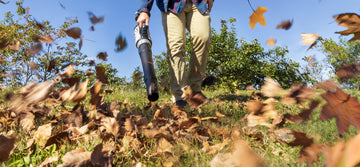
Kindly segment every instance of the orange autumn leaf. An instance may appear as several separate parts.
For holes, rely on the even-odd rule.
[[[267,44],[271,46],[275,45],[276,41],[274,37],[270,37],[266,42]]]
[[[256,24],[257,23],[258,23],[263,26],[266,26],[266,21],[264,16],[263,15],[268,9],[264,7],[260,7],[260,5],[253,13],[249,18],[250,19],[249,24],[252,29],[254,29],[254,28]]]
[[[348,131],[350,125],[353,125],[356,129],[360,130],[360,104],[358,103],[358,99],[354,97],[352,97],[344,92],[339,88],[338,89],[337,87],[336,92],[332,92],[328,91],[327,93],[321,95],[327,102],[327,103],[322,109],[321,114],[319,119],[322,120],[326,120],[334,118],[336,118],[336,121],[338,132],[341,136],[342,135]]]

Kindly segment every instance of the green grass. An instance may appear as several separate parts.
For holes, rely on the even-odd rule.
[[[115,153],[113,158],[115,166],[132,166],[139,162],[148,166],[163,166],[164,162],[173,162],[175,166],[209,166],[209,163],[216,154],[208,154],[202,151],[202,144],[195,141],[185,141],[182,143],[173,143],[173,149],[172,153],[160,154],[156,154],[156,139],[152,139],[141,137],[143,145],[142,150],[129,149],[124,152],[119,152],[122,146],[117,144]],[[207,90],[203,92],[212,102],[199,109],[186,108],[191,115],[189,116],[214,117],[217,110],[227,116],[224,118],[219,118],[218,122],[203,121],[202,125],[209,128],[213,133],[222,128],[230,133],[233,126],[237,126],[241,129],[246,127],[247,123],[241,119],[248,113],[245,106],[246,101],[251,99],[251,95],[252,91],[239,91],[234,94],[220,90]],[[57,156],[60,160],[52,165],[55,166],[62,163],[61,159],[65,153],[76,148],[81,148],[87,151],[92,151],[97,144],[101,143],[100,137],[96,136],[90,140],[80,140],[73,142],[66,142],[58,148],[55,144],[46,148],[42,148],[36,144],[30,148],[26,148],[27,141],[32,138],[32,134],[29,134],[23,131],[17,126],[12,126],[11,130],[14,130],[18,136],[15,149],[8,161],[0,163],[0,166],[37,166],[48,157]],[[245,133],[242,134],[242,139],[247,141],[250,147],[264,159],[266,166],[306,166],[306,163],[296,164],[301,147],[292,147],[277,141],[270,133],[266,127],[256,127],[259,136],[252,136]],[[299,125],[297,124],[286,123],[284,127],[290,129],[306,133],[308,137],[313,137],[316,143],[333,144],[338,141],[347,140],[357,134],[357,130],[353,127],[341,138],[338,134],[335,120],[325,121],[321,121],[317,120],[320,114],[321,107],[320,105],[313,114],[312,118]],[[120,112],[130,111],[135,114],[144,114],[151,122],[155,109],[144,109],[148,102],[146,97],[145,90],[128,90],[115,88],[113,93],[105,95],[105,102],[113,102],[111,101],[121,102],[128,101],[128,109],[122,107]],[[288,106],[277,102],[276,107],[277,111],[282,114],[289,113],[297,113],[301,111],[298,106],[292,105]],[[170,94],[160,94],[160,98],[156,104],[171,107],[169,103]],[[226,136],[212,136],[211,144],[221,143]],[[35,121],[36,127],[50,122],[50,120],[44,119],[39,119]],[[325,159],[322,155],[319,161],[312,166],[324,166]],[[227,146],[217,152],[230,152],[230,146]],[[87,110],[90,97],[87,97],[83,103]],[[349,92],[354,96],[359,97],[360,92]],[[63,110],[61,106],[54,111],[54,114]],[[1,99],[3,103],[0,103],[1,108],[5,107],[4,99]],[[75,104],[69,103],[67,105],[70,108]],[[169,110],[167,116],[172,117]],[[0,133],[4,135],[9,130]],[[323,100],[321,105],[326,104]],[[53,131],[58,128],[54,126]],[[4,95],[4,91],[0,94]]]

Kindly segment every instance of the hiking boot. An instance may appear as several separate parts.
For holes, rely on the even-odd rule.
[[[197,108],[198,108],[205,104],[210,102],[202,92],[194,92],[190,98],[188,100],[189,103],[192,107]]]

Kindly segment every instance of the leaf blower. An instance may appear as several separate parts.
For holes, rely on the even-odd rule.
[[[154,101],[158,100],[159,96],[157,84],[157,79],[155,73],[153,61],[152,56],[152,52],[151,48],[152,42],[150,37],[149,28],[144,23],[142,28],[141,26],[141,29],[137,24],[134,29],[135,43],[139,53],[142,64],[144,77],[144,80],[146,87],[148,98],[150,101]]]

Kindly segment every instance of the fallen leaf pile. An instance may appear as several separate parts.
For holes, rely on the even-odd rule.
[[[0,136],[2,142],[0,160],[7,161],[13,152],[18,150],[19,137],[7,130],[17,127],[24,131],[22,138],[27,138],[27,149],[30,154],[38,147],[45,149],[56,146],[57,149],[74,146],[63,155],[56,151],[52,156],[45,158],[40,164],[61,164],[58,166],[110,166],[121,163],[119,159],[127,157],[133,166],[139,163],[142,157],[163,158],[161,165],[175,166],[179,162],[184,151],[195,151],[191,145],[195,143],[200,144],[201,151],[214,157],[208,162],[210,166],[266,166],[264,161],[260,156],[243,137],[268,138],[273,138],[274,142],[283,143],[293,147],[301,146],[297,163],[305,162],[308,166],[317,162],[320,155],[324,154],[326,158],[326,163],[344,163],[357,164],[360,159],[349,155],[357,150],[351,150],[358,137],[350,140],[346,143],[337,143],[334,147],[330,144],[318,144],[304,133],[284,128],[284,124],[301,124],[311,119],[313,113],[321,102],[314,99],[315,91],[311,88],[297,84],[288,91],[284,91],[276,81],[268,77],[261,91],[265,96],[253,94],[253,99],[245,102],[245,108],[250,112],[241,119],[247,123],[241,127],[232,127],[231,131],[207,125],[217,124],[228,117],[216,110],[216,117],[202,117],[193,113],[174,107],[167,103],[160,105],[152,102],[141,107],[133,103],[125,101],[118,101],[106,102],[103,97],[107,94],[103,89],[102,75],[89,90],[88,80],[78,82],[67,88],[53,88],[54,84],[70,77],[74,71],[73,65],[69,67],[53,81],[27,85],[18,93],[14,94],[9,102],[10,106],[2,110],[4,114],[0,115],[2,127],[5,133]],[[324,87],[325,92],[321,95],[326,102],[321,111],[320,120],[336,118],[339,135],[342,135],[347,132],[349,125],[359,128],[357,115],[360,105],[355,98],[351,97],[337,87],[335,92]],[[279,103],[285,105],[294,105],[304,109],[298,114],[280,113],[275,105]],[[79,142],[94,144],[91,149],[76,145]],[[258,127],[268,127],[268,132],[264,134],[259,133]],[[83,103],[87,95],[91,96],[89,103]],[[223,103],[213,100],[219,108]],[[154,115],[150,119],[145,113]],[[220,152],[227,148],[231,149],[226,152]],[[213,142],[215,137],[221,142]],[[153,140],[154,147],[149,148]],[[143,113],[132,112],[139,110]],[[71,107],[70,103],[77,104]],[[274,98],[281,97],[279,101]]]

